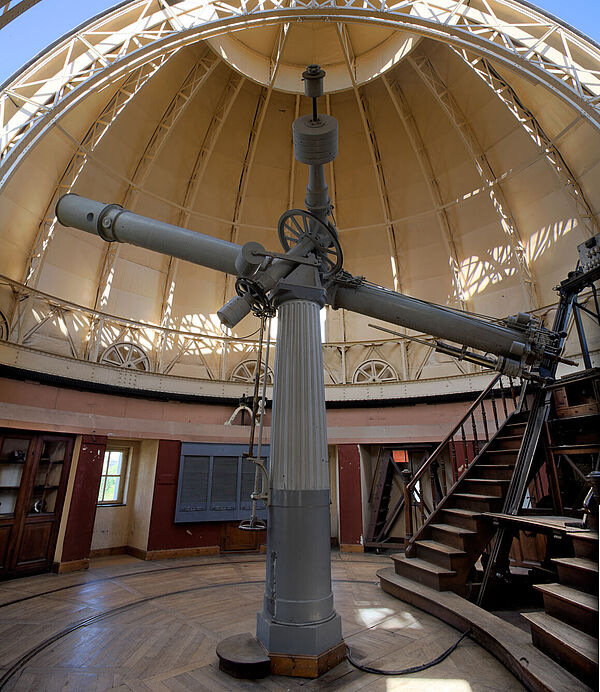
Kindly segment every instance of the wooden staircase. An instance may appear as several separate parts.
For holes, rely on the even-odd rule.
[[[471,588],[467,582],[469,574],[492,537],[494,530],[492,523],[483,517],[483,513],[501,511],[520,447],[527,421],[528,412],[511,414],[434,510],[406,548],[405,554],[392,555],[396,573],[440,591],[450,590],[465,597]]]
[[[535,585],[536,589],[543,594],[545,612],[521,613],[523,617],[530,623],[533,643],[539,649],[554,659],[585,683],[597,689],[598,677],[598,533],[593,533],[572,534],[575,557],[553,559],[558,571],[558,583]]]

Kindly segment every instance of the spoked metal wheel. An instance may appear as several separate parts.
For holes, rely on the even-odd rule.
[[[233,381],[249,383],[253,383],[255,379],[256,367],[256,361],[252,360],[247,360],[240,363],[234,368],[230,379]],[[270,385],[273,383],[273,374],[270,368],[267,369],[267,384]],[[264,377],[264,363],[261,363],[261,367],[259,379],[260,384],[262,384]]]
[[[122,368],[133,369],[141,371],[150,371],[150,362],[148,356],[142,348],[133,342],[118,342],[109,346],[101,355],[99,361],[100,363],[107,364]]]
[[[359,365],[355,371],[352,379],[353,383],[377,383],[394,381],[398,380],[397,374],[391,365],[382,360],[375,359],[368,360]]]
[[[9,332],[8,320],[6,318],[4,314],[0,310],[0,340],[8,340]]]
[[[278,224],[278,235],[282,246],[286,252],[296,245],[307,236],[311,240],[321,263],[321,267],[324,278],[335,274],[341,269],[343,262],[343,254],[336,233],[333,228],[323,222],[315,215],[305,210],[293,209],[285,212],[280,218]]]

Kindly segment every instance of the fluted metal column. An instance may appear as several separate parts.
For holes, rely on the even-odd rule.
[[[271,461],[271,503],[269,508],[267,542],[267,570],[263,612],[258,614],[257,636],[270,653],[317,656],[342,642],[341,622],[333,607],[330,560],[330,499],[322,352],[318,303],[306,300],[292,299],[283,303],[278,310],[278,329],[273,406]]]

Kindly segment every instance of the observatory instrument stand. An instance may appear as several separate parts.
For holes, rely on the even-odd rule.
[[[332,210],[323,166],[336,158],[338,149],[337,120],[317,112],[317,97],[322,95],[324,71],[312,64],[303,74],[306,95],[312,98],[312,114],[301,116],[292,123],[295,158],[310,167],[304,209],[287,210],[279,219],[278,234],[285,253],[267,252],[258,242],[248,242],[243,246],[134,214],[115,204],[105,204],[71,194],[63,195],[56,207],[57,218],[64,226],[73,226],[111,242],[126,242],[236,276],[236,296],[217,312],[222,323],[231,329],[252,311],[263,319],[277,309],[279,320],[274,383],[270,481],[252,499],[267,498],[268,512],[266,585],[262,612],[257,615],[257,638],[248,633],[226,639],[217,647],[222,669],[238,677],[260,677],[271,672],[315,678],[345,658],[340,618],[334,610],[331,586],[329,465],[327,448],[324,381],[319,309],[327,304],[462,344],[462,348],[436,340],[435,350],[506,373],[544,383],[553,362],[570,362],[560,356],[561,335],[546,329],[537,319],[521,313],[499,320],[471,315],[391,291],[343,270],[343,258],[337,232],[330,218]],[[262,460],[248,456],[260,466]]]
[[[257,636],[270,655],[272,673],[316,677],[345,659],[340,617],[334,610],[331,586],[329,468],[322,350],[319,311],[325,304],[325,293],[317,267],[301,264],[279,283],[274,300],[279,320],[276,353],[271,436],[271,488],[268,512],[266,585],[263,610],[257,617]],[[322,166],[337,155],[337,123],[333,118],[317,115],[316,100],[322,94],[324,72],[316,66],[310,66],[304,74],[306,95],[313,99],[313,114],[296,119],[293,126],[295,157],[310,166],[305,206],[319,220],[310,225],[324,247],[329,246],[329,234],[325,228],[331,207]],[[307,256],[318,260],[314,252]]]

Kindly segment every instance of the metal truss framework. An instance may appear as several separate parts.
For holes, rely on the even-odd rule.
[[[384,74],[382,79],[407,135],[418,162],[432,202],[437,212],[437,216],[446,250],[448,254],[456,299],[461,309],[468,310],[468,304],[465,299],[465,291],[460,272],[460,262],[455,241],[455,234],[450,217],[444,205],[439,182],[436,176],[424,142],[413,114],[398,81],[394,79],[390,82]]]
[[[303,20],[330,20],[340,22],[365,22],[407,31],[463,48],[516,70],[553,91],[600,128],[600,50],[572,29],[539,11],[513,0],[485,0],[477,7],[472,7],[464,0],[400,0],[389,5],[361,0],[310,0],[241,0],[239,5],[211,1],[185,0],[173,4],[154,0],[131,0],[91,22],[51,49],[48,54],[22,71],[0,96],[0,187],[4,184],[26,151],[59,117],[88,93],[120,79],[143,64],[179,47],[240,28]],[[48,75],[50,62],[62,65],[58,71]],[[113,28],[119,20],[123,26],[118,31]]]
[[[153,164],[166,142],[173,127],[183,114],[197,92],[220,63],[220,59],[208,49],[194,65],[169,103],[146,145],[137,163],[121,202],[122,206],[131,210],[135,207],[136,198]],[[105,248],[99,277],[94,309],[104,311],[107,306],[113,282],[116,265],[120,253],[121,243],[108,243]],[[98,350],[97,336],[99,332],[95,323],[91,329],[88,341],[88,349],[95,361]]]
[[[0,0],[0,30],[2,28],[39,2],[41,0],[17,0],[13,3],[12,0]]]
[[[289,29],[289,23],[284,23],[280,28],[277,39],[270,60],[270,77],[268,86],[261,89],[255,111],[240,175],[236,196],[230,232],[230,241],[236,243],[243,210],[247,195],[246,195],[259,140],[279,69],[281,57]],[[233,278],[229,275],[224,275],[223,304],[228,300]]]
[[[489,86],[499,99],[508,109],[544,155],[546,159],[561,181],[565,189],[575,204],[579,221],[588,237],[600,232],[600,224],[575,176],[556,145],[546,133],[536,118],[519,97],[512,86],[502,77],[489,61],[466,50],[450,48]]]
[[[488,187],[491,201],[512,251],[519,277],[529,309],[536,309],[540,307],[535,286],[535,280],[525,252],[516,223],[502,189],[485,153],[480,145],[474,132],[458,103],[428,57],[420,53],[408,56],[408,61],[442,107],[447,116],[461,138],[472,160],[477,172]]]
[[[221,61],[212,52],[207,50],[202,57],[192,68],[171,100],[148,141],[145,148],[136,165],[124,195],[120,203],[124,207],[130,210],[134,210],[138,191],[142,187],[153,164],[167,140],[172,129],[184,112],[197,92]],[[119,252],[120,244],[116,243],[107,244],[100,274],[94,308],[103,311],[107,305],[114,268]]]

